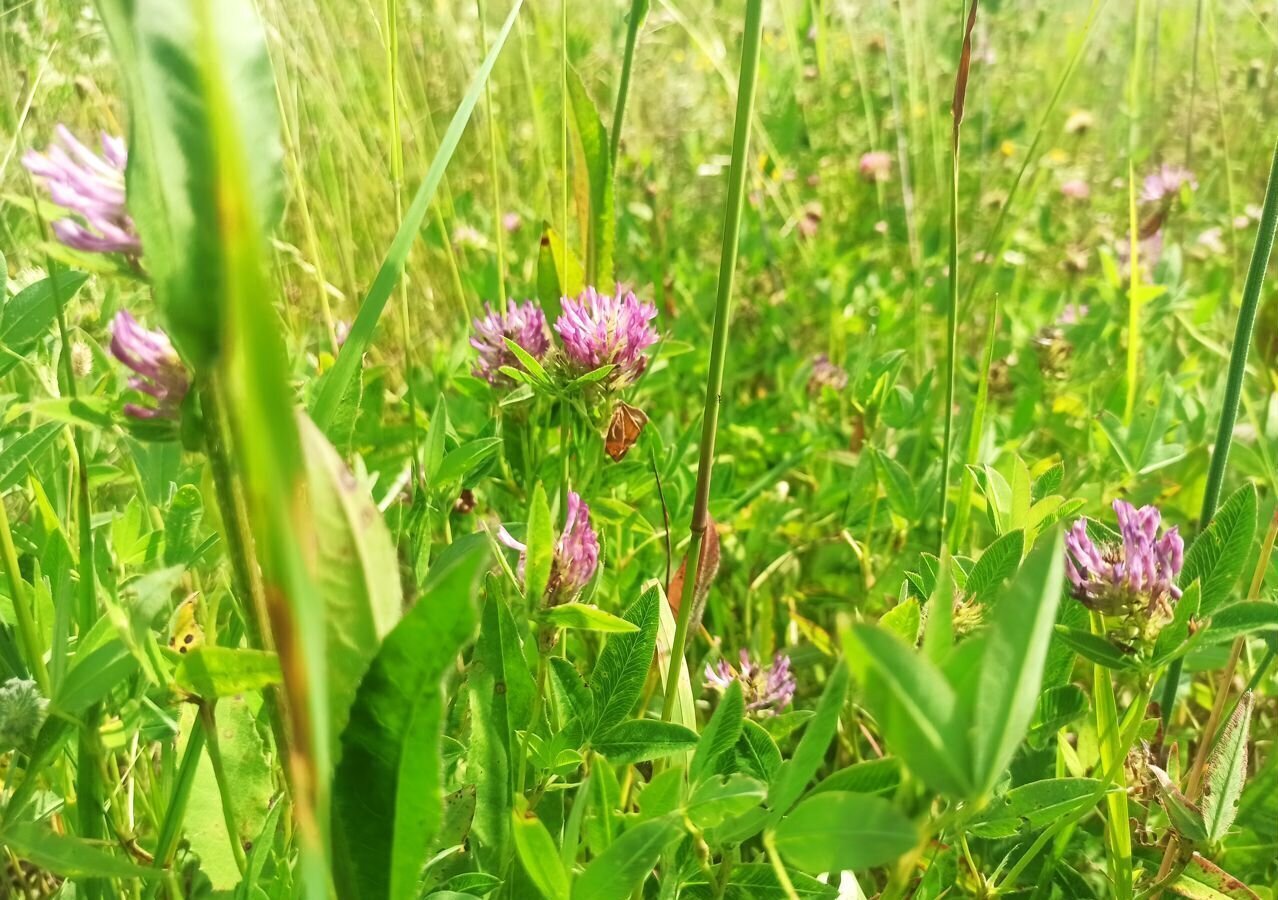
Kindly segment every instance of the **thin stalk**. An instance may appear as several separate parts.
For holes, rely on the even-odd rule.
[[[498,166],[498,149],[497,126],[494,116],[491,86],[492,81],[489,77],[484,84],[484,109],[487,129],[489,156],[489,177],[493,210],[494,235],[496,250],[498,308],[504,312],[507,302],[505,282],[506,270],[503,217]],[[486,35],[485,16],[485,6],[483,0],[476,0],[481,44],[481,55],[486,56],[489,49]]]
[[[1098,664],[1094,668],[1094,698],[1101,766],[1112,775],[1112,781],[1120,789],[1106,795],[1107,814],[1105,824],[1105,833],[1110,874],[1116,900],[1131,900],[1133,894],[1132,849],[1125,776],[1122,766],[1125,754],[1121,739],[1112,678],[1108,668]],[[1092,613],[1092,632],[1102,636],[1105,632],[1103,617],[1097,613]]]
[[[965,27],[951,110],[953,121],[951,140],[950,201],[949,291],[947,314],[946,353],[946,383],[943,444],[941,460],[939,511],[939,544],[945,544],[947,530],[950,469],[952,450],[956,382],[959,287],[958,276],[960,137],[969,71],[971,52],[971,39],[979,4],[978,0],[972,0]]]
[[[1128,292],[1129,308],[1126,362],[1126,395],[1123,422],[1130,426],[1135,409],[1139,377],[1140,339],[1140,311],[1141,297],[1140,292],[1139,225],[1137,214],[1134,166],[1129,157],[1128,167],[1129,281]]]
[[[978,462],[989,393],[989,375],[992,365],[999,310],[997,294],[992,301],[979,385],[969,429],[968,442],[961,479],[960,494],[955,518],[950,537],[950,551],[957,554],[966,538],[975,482],[969,468]]]
[[[779,884],[784,892],[787,900],[800,900],[776,848],[774,832],[770,829],[764,832],[762,841]]]
[[[1275,143],[1256,240],[1246,279],[1232,348],[1224,398],[1199,521],[1200,529],[1208,526],[1218,506],[1239,406],[1248,355],[1264,282],[1278,224],[1278,143]],[[1170,723],[1184,660],[1176,659],[1169,667],[1162,697],[1163,724],[1165,730]]]
[[[651,0],[632,0],[629,16],[625,49],[610,135],[610,169],[615,174],[623,122],[631,81],[637,38],[649,10]]]
[[[0,496],[0,549],[2,553],[15,615],[19,641],[27,664],[42,694],[46,697],[51,696],[51,684],[48,670],[44,660],[33,608],[27,595],[25,583],[20,572],[16,549],[13,541],[10,524],[4,500]]]
[[[187,739],[187,746],[177,773],[177,778],[162,823],[153,862],[157,868],[169,867],[177,851],[183,821],[206,737],[204,723],[201,718],[196,718]]]
[[[708,507],[715,444],[726,358],[732,294],[748,171],[748,155],[756,90],[762,28],[762,0],[747,0],[728,194],[724,219],[720,266],[705,399],[698,471],[687,559],[691,561],[692,576],[685,578],[671,651],[671,662],[664,699],[662,719],[668,721],[672,715],[679,681],[683,671],[688,626],[698,574],[702,542],[709,523]]]

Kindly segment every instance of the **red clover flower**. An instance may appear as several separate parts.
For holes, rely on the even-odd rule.
[[[565,525],[556,544],[547,594],[551,599],[551,605],[570,600],[590,582],[598,567],[600,545],[591,523],[589,507],[576,492],[568,491]],[[496,535],[502,544],[520,552],[517,573],[521,580],[524,575],[527,548],[525,544],[514,539],[503,526]]]
[[[103,133],[101,137],[102,156],[83,145],[64,125],[57,125],[55,132],[56,138],[42,154],[33,150],[24,155],[23,162],[32,175],[45,179],[51,201],[74,215],[51,223],[54,233],[63,244],[76,250],[104,253],[121,253],[131,257],[141,256],[142,248],[133,223],[126,210],[125,169],[127,162],[127,151],[123,139]]]
[[[134,373],[128,383],[131,389],[149,397],[153,402],[146,405],[130,403],[125,405],[124,412],[135,419],[178,419],[180,407],[190,385],[187,370],[164,331],[145,329],[126,311],[120,311],[112,322],[110,347],[113,355]]]
[[[796,681],[790,670],[790,660],[787,655],[779,653],[775,655],[771,666],[767,667],[753,661],[747,650],[743,649],[739,653],[740,669],[735,671],[725,659],[719,659],[717,666],[706,665],[705,676],[708,683],[715,689],[721,692],[727,689],[734,681],[740,684],[747,710],[773,716],[791,703],[796,687]]]
[[[535,359],[541,360],[551,347],[545,314],[533,299],[518,303],[511,299],[504,313],[485,303],[485,314],[473,320],[474,333],[469,342],[480,355],[472,374],[494,385],[510,381],[500,370],[504,366],[516,367],[519,362],[504,341],[508,337]]]
[[[577,299],[565,297],[561,300],[562,314],[553,327],[564,342],[564,352],[572,366],[585,372],[610,364],[616,365],[608,380],[610,388],[620,389],[634,382],[641,376],[647,365],[646,349],[657,342],[659,333],[649,324],[658,314],[653,303],[638,300],[633,291],[624,290],[619,283],[613,295],[599,294],[594,287],[587,287]]]

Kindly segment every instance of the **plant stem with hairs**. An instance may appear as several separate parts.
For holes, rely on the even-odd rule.
[[[638,34],[649,11],[650,0],[632,0],[628,21],[627,35],[623,61],[610,136],[610,170],[615,174],[623,122],[631,81]]]
[[[687,557],[691,574],[684,579],[683,592],[677,616],[661,719],[668,721],[672,714],[683,666],[688,627],[698,578],[702,543],[709,521],[709,494],[726,357],[733,285],[748,172],[748,156],[762,32],[762,0],[747,0],[728,194],[724,220],[719,276],[703,417],[699,462]]]

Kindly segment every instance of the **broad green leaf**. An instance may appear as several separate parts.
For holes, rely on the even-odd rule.
[[[627,897],[642,883],[657,864],[665,848],[682,833],[676,822],[667,817],[643,822],[628,829],[600,855],[591,861],[574,881],[572,891],[573,900],[596,900]]]
[[[547,310],[555,309],[563,297],[578,297],[584,286],[584,270],[580,263],[565,244],[563,239],[548,223],[544,223],[538,259],[537,280],[538,297]]]
[[[424,178],[403,218],[374,281],[362,303],[345,342],[332,368],[326,375],[312,407],[312,417],[322,430],[329,425],[348,384],[355,376],[370,345],[379,320],[404,269],[412,246],[421,230],[422,223],[443,177],[446,168],[458,146],[474,108],[484,90],[484,86],[509,35],[522,5],[522,0],[514,0],[509,14],[500,30],[493,37],[487,55],[471,79],[464,96],[440,141],[439,147]]]
[[[792,757],[784,762],[770,781],[768,804],[772,811],[769,822],[774,823],[794,805],[823,764],[828,748],[836,733],[839,717],[845,702],[848,683],[847,666],[836,664],[828,679],[814,715],[808,722]]]
[[[555,534],[548,501],[543,485],[539,482],[535,487],[529,503],[525,544],[527,548],[524,560],[524,594],[535,608],[540,606],[550,580],[554,557]]]
[[[1106,638],[1081,629],[1059,625],[1054,628],[1056,636],[1090,662],[1118,671],[1134,670],[1138,667],[1135,658],[1121,650]]]
[[[1201,596],[1201,582],[1194,581],[1184,590],[1174,609],[1173,620],[1160,631],[1155,641],[1154,650],[1150,661],[1152,666],[1160,666],[1181,655],[1187,650],[1191,637],[1191,624],[1199,612]]]
[[[229,835],[214,767],[207,751],[201,754],[191,788],[182,834],[201,858],[201,869],[208,875],[216,890],[231,890],[240,882],[240,871],[230,844],[232,839],[242,846],[256,839],[267,819],[275,789],[272,770],[256,719],[255,706],[240,696],[218,701],[215,710],[218,746],[228,782],[233,788],[229,795],[237,834]],[[193,712],[186,724],[194,720]]]
[[[965,589],[966,593],[973,596],[979,596],[998,585],[1015,573],[1022,558],[1024,546],[1024,532],[1018,529],[1003,534],[987,547],[968,574]]]
[[[782,763],[782,757],[775,741],[763,726],[747,718],[743,723],[742,731],[735,748],[736,765],[739,770],[762,780],[770,784]]]
[[[638,632],[611,635],[601,653],[589,682],[594,701],[596,720],[591,731],[596,734],[603,733],[627,718],[637,702],[653,659],[658,624],[660,595],[657,587],[649,587],[625,613],[624,618],[638,627]]]
[[[672,669],[671,655],[677,623],[673,612],[662,587],[654,582],[652,589],[658,592],[658,625],[656,643],[656,652],[660,691],[663,697]],[[670,720],[695,730],[699,726],[688,663],[680,667]],[[686,765],[691,760],[683,759],[678,761]]]
[[[875,867],[888,864],[913,849],[920,837],[914,824],[888,801],[876,796],[839,791],[832,791],[813,795],[798,804],[776,827],[776,846],[784,859],[798,868],[813,874]]]
[[[704,873],[700,871],[683,884],[681,896],[693,900],[789,900],[790,895],[778,880],[775,869],[769,863],[745,863],[732,866],[722,895],[717,890],[717,886],[708,882]],[[811,876],[789,871],[788,876],[794,894],[803,900],[835,900],[839,895],[838,886],[824,884]]]
[[[937,562],[931,590],[928,595],[927,618],[923,638],[923,653],[925,658],[941,666],[954,649],[954,623],[955,576],[957,568],[947,548],[943,548],[941,556]],[[930,561],[924,558],[925,566]]]
[[[32,461],[55,441],[63,430],[63,424],[56,422],[47,422],[22,433],[0,450],[0,491],[5,491],[17,485],[26,474]]]
[[[501,445],[501,438],[479,438],[461,445],[445,455],[438,469],[431,474],[431,484],[438,488],[464,478],[495,454]]]
[[[689,768],[689,780],[695,783],[706,777],[725,773],[724,762],[731,762],[733,749],[741,736],[745,714],[745,706],[740,684],[734,681],[724,693],[701,735]]]
[[[71,300],[88,278],[87,273],[71,270],[60,270],[53,276],[47,277],[24,288],[13,297],[6,300],[5,294],[0,290],[0,301],[5,301],[0,316],[0,377],[12,371],[35,346],[38,341],[52,326],[56,320],[59,298],[64,305]]]
[[[164,876],[163,870],[138,866],[122,855],[113,854],[99,846],[78,838],[59,834],[37,823],[14,823],[5,826],[0,833],[0,842],[20,858],[45,871],[66,878],[102,878],[151,879]]]
[[[174,682],[182,689],[206,700],[210,700],[262,689],[280,682],[281,676],[278,657],[274,652],[213,646],[203,646],[183,655],[174,673]]]
[[[615,231],[613,176],[608,137],[596,108],[589,96],[575,68],[566,67],[566,84],[575,127],[576,145],[584,164],[589,183],[588,201],[589,213],[586,230],[585,282],[609,291],[612,286]]]
[[[1203,639],[1210,643],[1229,642],[1238,637],[1258,631],[1272,631],[1278,628],[1278,602],[1270,601],[1243,601],[1219,607],[1211,616],[1211,621]]]
[[[58,688],[52,700],[51,709],[73,718],[77,717],[94,704],[100,701],[137,671],[137,661],[123,642],[118,639],[112,640],[83,654],[78,654],[75,662]]]
[[[1248,736],[1254,694],[1248,690],[1243,695],[1225,726],[1208,759],[1205,774],[1201,807],[1209,841],[1216,842],[1223,840],[1228,833],[1236,817],[1247,773]]]
[[[1033,782],[1013,789],[1002,796],[994,799],[984,811],[968,824],[968,831],[982,838],[1005,838],[1042,829],[1057,820],[1066,818],[1097,803],[1103,795],[1104,784],[1095,778],[1057,778]]]
[[[687,792],[686,771],[682,765],[675,764],[662,769],[654,775],[647,785],[643,787],[639,796],[640,820],[646,820],[668,815],[683,807],[685,802]]]
[[[343,751],[333,788],[335,878],[341,895],[356,900],[397,898],[413,894],[432,838],[442,820],[441,730],[444,722],[443,677],[477,626],[473,597],[487,554],[487,542],[477,540],[450,547],[434,564],[419,600],[387,637],[361,683],[348,726],[342,736]]]
[[[633,719],[619,724],[594,738],[592,744],[595,751],[603,755],[614,765],[626,764],[653,759],[691,750],[697,743],[697,734],[682,725],[650,719]]]
[[[203,518],[203,495],[195,485],[187,484],[178,488],[171,501],[164,520],[164,562],[166,566],[185,565],[190,563],[199,545],[199,528]]]
[[[323,603],[329,714],[335,751],[360,682],[382,640],[400,619],[404,603],[394,542],[372,498],[317,427],[301,412],[297,417],[316,540],[313,580]]]
[[[1159,797],[1172,825],[1181,836],[1192,842],[1206,841],[1207,833],[1201,810],[1184,796],[1164,770],[1151,764],[1149,769],[1154,776]]]
[[[556,656],[550,659],[550,666],[552,683],[564,714],[565,725],[570,725],[575,720],[577,728],[582,729],[575,739],[579,741],[585,738],[585,729],[589,728],[595,719],[594,698],[574,666],[567,659]]]
[[[1030,730],[1030,739],[1037,746],[1042,746],[1051,735],[1081,718],[1088,710],[1088,702],[1085,693],[1077,685],[1069,684],[1046,689],[1039,697],[1034,717]]]
[[[569,875],[561,862],[555,842],[547,828],[533,812],[525,809],[512,811],[514,843],[517,853],[527,875],[545,900],[569,900]]]
[[[918,501],[914,480],[903,466],[895,459],[875,450],[872,455],[879,482],[883,488],[892,510],[908,521],[913,521],[917,516]]]
[[[896,789],[901,780],[901,766],[899,760],[893,757],[884,757],[852,764],[831,774],[812,788],[812,794],[828,791],[842,791],[866,794],[886,794]]]
[[[971,754],[966,726],[958,717],[958,703],[954,690],[940,670],[923,655],[914,653],[888,632],[867,625],[854,625],[845,635],[845,656],[865,691],[863,703],[877,719],[889,749],[922,780],[935,789],[961,798],[971,793]]]
[[[1010,588],[993,607],[989,626],[984,633],[985,645],[979,676],[975,682],[976,697],[967,706],[976,711],[971,732],[972,742],[973,784],[978,794],[987,794],[1007,767],[1023,739],[1033,717],[1064,580],[1064,536],[1058,531],[1055,538],[1032,553]]]
[[[593,605],[581,603],[564,603],[550,608],[540,613],[538,617],[541,621],[559,628],[591,631],[603,633],[631,633],[639,630],[634,623],[604,611]]]
[[[1257,497],[1255,487],[1248,482],[1232,494],[1221,506],[1206,529],[1186,551],[1180,578],[1182,584],[1201,581],[1200,613],[1209,617],[1227,601],[1247,562],[1256,525],[1257,509]]]
[[[767,787],[763,782],[740,773],[730,775],[712,777],[694,787],[685,807],[688,817],[698,829],[709,829],[758,807],[766,799]]]
[[[1260,900],[1259,895],[1241,881],[1198,853],[1193,853],[1183,872],[1170,884],[1170,890],[1177,895],[1192,900]]]
[[[879,620],[879,625],[892,632],[907,645],[914,646],[918,640],[921,623],[921,612],[918,600],[913,597],[909,597],[890,609]]]

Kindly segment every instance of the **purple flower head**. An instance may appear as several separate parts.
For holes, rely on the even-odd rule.
[[[823,388],[828,387],[837,392],[846,388],[849,378],[847,371],[830,360],[826,354],[821,354],[813,358],[812,369],[808,384],[808,391],[813,394],[820,393]]]
[[[1163,164],[1154,172],[1145,177],[1141,197],[1143,202],[1156,202],[1175,197],[1184,185],[1188,185],[1192,191],[1197,189],[1197,183],[1192,173],[1185,168]]]
[[[594,287],[587,287],[578,298],[561,298],[562,314],[553,326],[564,342],[564,352],[574,368],[584,371],[591,371],[607,364],[616,365],[607,381],[612,388],[619,389],[637,380],[646,368],[647,358],[643,351],[658,341],[658,332],[649,324],[658,314],[653,303],[639,301],[635,294],[618,284],[614,295],[599,294]]]
[[[129,388],[151,399],[146,405],[130,403],[124,406],[125,414],[138,419],[177,419],[180,407],[190,385],[187,370],[164,331],[144,329],[128,311],[120,311],[112,322],[110,347],[113,355],[134,373],[128,380]]]
[[[796,681],[790,670],[790,658],[784,654],[775,654],[771,667],[766,667],[752,660],[747,650],[743,649],[739,652],[740,670],[735,670],[722,658],[714,668],[708,663],[704,672],[708,683],[717,690],[724,691],[735,681],[741,685],[747,710],[765,715],[771,715],[781,711],[791,703],[796,687]]]
[[[509,379],[499,369],[504,366],[518,367],[518,360],[505,343],[508,337],[535,359],[541,360],[550,349],[550,339],[545,316],[539,305],[530,299],[521,304],[509,299],[506,311],[502,314],[486,302],[484,315],[473,320],[474,333],[470,340],[470,345],[478,351],[479,359],[472,373],[477,377],[484,378],[492,384],[508,383]]]
[[[1089,314],[1089,306],[1086,304],[1077,304],[1072,302],[1067,304],[1057,319],[1057,324],[1063,326],[1071,326],[1079,324]]]
[[[555,547],[550,580],[547,590],[551,605],[570,600],[588,584],[597,570],[600,550],[598,538],[591,524],[589,507],[576,492],[568,491],[566,521]],[[512,537],[503,526],[496,535],[502,544],[520,553],[516,576],[523,581],[526,565],[526,545]]]
[[[1182,592],[1175,584],[1184,562],[1184,543],[1175,526],[1160,535],[1161,513],[1152,504],[1138,509],[1124,501],[1115,499],[1113,506],[1120,528],[1120,542],[1097,545],[1088,535],[1085,520],[1077,520],[1066,536],[1066,567],[1073,595],[1090,608],[1108,615],[1127,616],[1156,627],[1167,618]]]
[[[54,140],[42,154],[33,150],[26,153],[22,161],[32,175],[44,179],[51,201],[74,215],[55,221],[51,226],[59,241],[76,250],[105,253],[121,253],[131,257],[141,256],[142,248],[133,223],[126,210],[125,173],[128,152],[122,139],[105,134],[101,136],[102,155],[97,154],[84,145],[64,125],[57,125]]]

